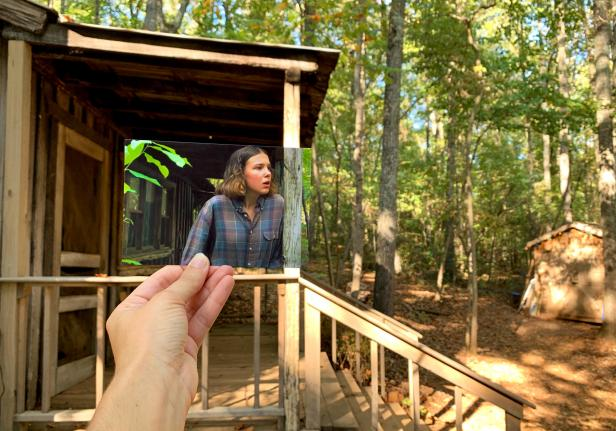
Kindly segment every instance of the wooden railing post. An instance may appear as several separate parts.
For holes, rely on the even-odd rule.
[[[336,364],[338,363],[337,356],[337,322],[336,320],[332,318],[331,323],[331,357],[332,363]]]
[[[254,408],[260,408],[260,376],[261,372],[260,359],[261,323],[261,285],[255,285],[253,293],[254,299],[254,324],[253,347],[253,357],[254,391]]]
[[[383,345],[379,345],[379,375],[380,389],[381,397],[386,400],[386,394],[385,371],[385,349]]]
[[[355,378],[357,382],[361,384],[362,379],[361,372],[361,334],[357,331],[355,331]]]
[[[378,384],[379,369],[378,366],[378,346],[377,342],[371,339],[370,341],[371,375],[371,429],[374,431],[378,430],[379,405]]]
[[[301,200],[297,197],[301,195],[302,185],[302,174],[300,142],[300,85],[301,73],[299,69],[288,69],[285,74],[284,93],[283,136],[284,156],[283,195],[285,202],[285,207],[283,233],[283,254],[285,258],[285,274],[293,276],[295,280],[286,282],[285,303],[286,307],[285,316],[284,368],[285,390],[284,396],[285,404],[285,428],[289,431],[295,431],[299,429],[299,380],[300,292],[299,282],[301,262]]]
[[[321,428],[320,420],[321,414],[320,397],[321,399],[320,356],[320,336],[321,314],[317,309],[309,305],[307,299],[304,303],[305,323],[305,389],[304,396],[306,416],[306,429],[316,430]],[[311,291],[305,290],[305,296],[311,295]]]
[[[455,413],[455,417],[456,431],[462,431],[463,420],[462,389],[456,385],[454,391]]]
[[[0,219],[2,240],[0,273],[3,277],[28,275],[30,267],[31,193],[29,182],[31,178],[30,162],[34,144],[31,139],[32,107],[32,56],[31,47],[27,42],[10,40],[6,43],[0,42],[0,124],[0,133],[4,134],[0,139],[5,144],[0,146],[0,160],[4,165],[3,169],[1,211]],[[2,346],[0,350],[0,367],[2,371],[3,389],[0,393],[0,429],[5,430],[13,429],[13,417],[16,412],[17,404],[18,366],[19,331],[18,312],[19,287],[17,283],[9,283],[4,285],[0,291],[0,326]]]
[[[409,384],[409,396],[411,399],[411,417],[413,421],[413,431],[419,430],[420,414],[420,394],[419,371],[419,367],[410,360],[408,362]]]
[[[95,397],[96,407],[100,403],[103,394],[104,388],[105,356],[105,338],[106,308],[106,287],[97,287],[97,294],[96,325],[96,346],[95,391]]]
[[[202,344],[201,359],[201,380],[200,384],[201,388],[201,405],[203,410],[207,410],[209,407],[209,330],[204,334],[204,339]]]
[[[514,416],[507,412],[505,412],[506,416],[505,418],[506,422],[506,431],[520,431],[521,427],[521,419]]]

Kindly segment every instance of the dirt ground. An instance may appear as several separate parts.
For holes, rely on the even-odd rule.
[[[457,360],[482,375],[536,404],[537,409],[525,408],[522,430],[551,430],[558,431],[581,430],[616,430],[616,347],[605,342],[600,336],[600,326],[585,323],[557,320],[542,320],[518,313],[511,301],[511,288],[494,286],[480,290],[479,309],[479,354],[474,357],[466,356],[463,349],[468,293],[462,288],[447,288],[441,302],[435,302],[433,288],[422,283],[401,281],[395,301],[396,318],[410,325],[423,334],[423,343]],[[421,381],[422,413],[432,430],[455,430],[455,417],[452,386],[422,369]],[[505,430],[504,411],[487,402],[479,402],[466,394],[463,401],[465,416],[464,430]],[[387,360],[389,389],[408,394],[406,361],[392,354]],[[368,273],[367,284],[371,281]]]

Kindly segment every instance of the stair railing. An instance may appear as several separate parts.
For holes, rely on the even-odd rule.
[[[378,430],[379,410],[379,380],[384,391],[384,377],[379,371],[379,362],[384,362],[384,353],[378,354],[386,348],[408,359],[409,381],[409,392],[411,400],[412,431],[418,430],[420,425],[419,369],[423,368],[430,371],[453,384],[455,388],[454,394],[456,415],[456,429],[461,431],[463,422],[462,401],[462,393],[469,393],[494,404],[505,411],[506,431],[520,431],[524,405],[535,409],[534,404],[479,375],[463,365],[420,343],[416,332],[394,320],[361,306],[302,272],[299,282],[304,288],[305,348],[305,391],[304,400],[306,415],[306,429],[320,429],[321,408],[320,403],[320,367],[313,364],[320,364],[321,318],[322,314],[351,328],[370,340],[371,400],[371,426],[373,430]]]

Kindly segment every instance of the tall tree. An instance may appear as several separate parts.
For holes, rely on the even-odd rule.
[[[399,149],[401,72],[403,47],[405,0],[392,0],[390,8],[387,42],[386,78],[384,104],[381,168],[379,195],[379,207],[377,223],[377,235],[376,276],[374,290],[374,304],[375,308],[389,315],[393,315],[393,293],[396,287],[395,264],[397,229],[397,180]]]
[[[354,173],[355,183],[355,196],[353,208],[352,239],[352,276],[351,291],[359,291],[362,272],[364,236],[363,191],[363,162],[362,157],[365,129],[365,86],[366,88],[364,61],[365,37],[364,27],[366,20],[366,13],[365,0],[359,0],[358,5],[358,32],[355,53],[355,60],[353,80],[353,101],[355,116],[353,143],[352,168]]]
[[[596,116],[600,156],[600,173],[598,186],[601,198],[601,219],[603,231],[603,252],[605,272],[604,285],[604,331],[608,338],[616,341],[616,164],[613,144],[612,127],[611,93],[612,89],[610,70],[610,42],[612,35],[609,18],[609,12],[610,4],[609,0],[596,0],[594,6],[595,42],[595,88],[598,105]]]
[[[565,222],[572,222],[573,218],[571,206],[571,200],[570,173],[571,169],[570,156],[571,137],[569,131],[566,118],[568,113],[566,105],[570,97],[570,89],[567,48],[567,35],[565,23],[565,4],[564,0],[555,0],[555,6],[556,10],[558,31],[557,40],[557,45],[558,49],[557,54],[559,89],[561,95],[564,100],[564,103],[560,110],[561,114],[561,127],[559,133],[559,154],[558,158],[560,179],[560,190],[562,201],[562,205]]]

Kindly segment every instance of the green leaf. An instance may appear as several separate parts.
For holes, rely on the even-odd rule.
[[[136,189],[135,191],[130,185],[125,182],[124,183],[124,194],[129,193],[136,193]]]
[[[156,146],[152,146],[151,148],[161,152],[164,154],[173,162],[179,167],[182,168],[187,165],[193,167],[190,163],[187,158],[179,156],[175,151],[172,152],[167,150],[163,148],[160,148]]]
[[[127,258],[123,258],[122,260],[121,258],[121,263],[130,265],[141,266],[142,264],[141,262],[131,259]]]
[[[124,165],[126,167],[128,166],[141,155],[145,146],[144,141],[140,141],[132,140],[129,145],[125,146],[125,150]]]
[[[129,169],[128,168],[128,172],[129,172],[134,176],[142,179],[156,185],[160,187],[162,187],[158,180],[154,178],[148,176],[136,171]]]
[[[159,160],[147,153],[143,153],[147,161],[157,166],[161,174],[165,178],[167,178],[169,174],[169,169],[160,162]]]

